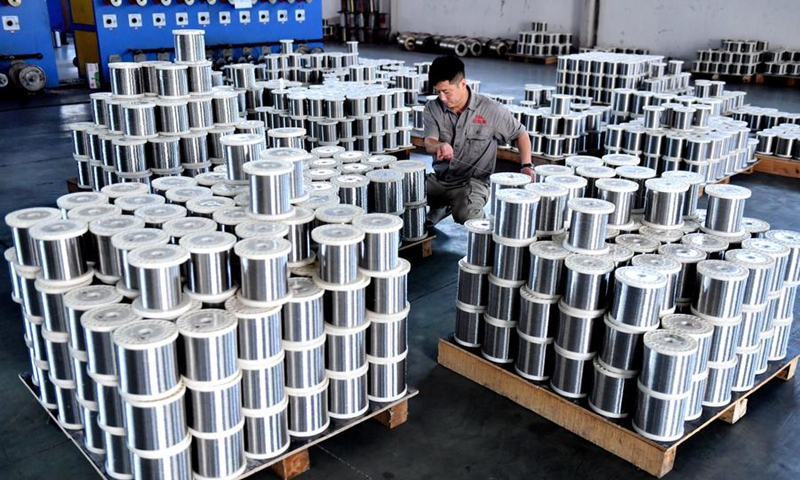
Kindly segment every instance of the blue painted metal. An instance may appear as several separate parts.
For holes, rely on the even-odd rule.
[[[62,0],[46,0],[50,21],[51,30],[66,31],[66,24],[63,7],[61,1]]]
[[[42,59],[25,59],[26,63],[39,66],[46,74],[46,87],[51,88],[59,86],[59,82],[54,50],[52,42],[50,22],[46,0],[23,0],[20,6],[14,7],[0,4],[0,16],[5,22],[9,20],[5,17],[16,17],[19,24],[19,30],[11,31],[0,29],[0,55],[14,55],[41,54]],[[6,73],[10,65],[10,61],[0,61],[0,72]]]
[[[317,40],[312,46],[321,45],[322,33],[322,4],[321,0],[271,3],[260,1],[246,8],[236,9],[232,4],[219,1],[213,5],[197,0],[192,6],[173,0],[169,6],[150,2],[144,7],[124,1],[118,8],[99,0],[94,0],[94,14],[96,26],[74,24],[75,30],[97,31],[103,79],[108,79],[109,56],[117,56],[124,61],[133,61],[137,51],[146,50],[147,59],[157,59],[156,49],[168,50],[170,58],[174,60],[172,31],[176,29],[202,29],[206,31],[205,40],[207,47],[220,46],[214,49],[214,60],[222,55],[224,45],[235,45],[234,58],[241,57],[241,46],[254,47],[252,53],[256,58],[262,54],[262,46],[282,39]],[[106,28],[108,15],[115,15],[117,28]],[[132,15],[141,15],[140,23],[135,26],[131,25]],[[155,22],[156,14],[163,14],[163,24],[158,26]],[[182,14],[186,19],[185,25],[178,25],[178,18]],[[296,14],[302,9],[305,18],[300,22]],[[203,15],[207,16],[208,24],[204,26],[199,19]],[[249,23],[241,18],[242,12],[249,13]],[[227,15],[228,24],[221,20],[221,15]],[[275,52],[279,47],[272,47]]]

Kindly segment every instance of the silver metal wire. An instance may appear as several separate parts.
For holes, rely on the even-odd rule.
[[[304,438],[320,434],[329,427],[330,421],[328,414],[328,397],[327,388],[329,381],[326,379],[319,387],[305,390],[295,389],[288,389],[289,408],[288,430],[291,437]]]
[[[605,243],[608,220],[609,215],[614,212],[614,205],[606,201],[586,198],[570,200],[567,204],[572,211],[571,225],[564,247],[577,253],[602,252],[607,248]]]
[[[185,379],[191,382],[221,382],[230,378],[237,374],[238,370],[237,359],[237,321],[235,315],[220,309],[204,309],[178,317],[176,324],[182,337],[183,366],[182,373]]]
[[[554,351],[555,351],[553,372],[550,378],[550,385],[553,390],[560,395],[570,398],[582,398],[588,395],[590,379],[592,373],[592,355],[581,355],[573,354],[562,349],[554,344]]]
[[[112,140],[114,166],[118,172],[128,173],[141,172],[146,171],[148,167],[147,163],[146,150],[147,141],[143,139],[139,139],[120,137]]]
[[[401,259],[397,268],[390,271],[370,273],[371,279],[370,283],[367,287],[366,305],[368,311],[380,314],[391,315],[402,312],[407,306],[407,281],[410,270],[410,265],[407,260]]]
[[[527,240],[535,238],[536,232],[537,208],[539,199],[538,195],[528,190],[510,188],[497,192],[495,199],[496,216],[493,230],[495,235],[504,239]]]
[[[241,384],[242,394],[242,408],[247,416],[252,412],[274,408],[281,404],[285,397],[284,387],[285,381],[285,358],[282,350],[277,355],[260,361],[239,361],[242,372],[242,380]]]
[[[223,148],[223,156],[225,164],[227,168],[226,172],[230,180],[240,182],[248,180],[247,174],[244,170],[244,163],[253,162],[258,160],[261,152],[265,147],[265,142],[264,138],[257,135],[249,134],[230,134],[220,138],[219,142]]]
[[[731,395],[736,363],[735,359],[725,363],[709,363],[707,383],[702,405],[708,407],[719,407],[729,404],[731,400]]]
[[[319,246],[318,255],[320,270],[320,279],[324,282],[341,285],[354,283],[358,278],[359,245],[363,240],[365,235],[361,229],[348,225],[326,225],[313,229],[312,238]]]
[[[459,261],[459,270],[457,288],[457,300],[463,304],[475,307],[481,307],[487,305],[489,267],[479,267],[468,263],[464,258]]]
[[[195,431],[192,436],[192,447],[193,463],[192,470],[193,474],[205,478],[224,478],[238,475],[246,469],[246,459],[244,449],[244,425],[242,421],[237,428],[224,432],[209,434],[201,434]]]
[[[489,275],[488,280],[488,295],[486,315],[500,321],[512,322],[516,323],[519,314],[520,292],[520,287],[524,284],[524,280],[516,281],[511,281],[505,280]]]
[[[574,255],[566,258],[564,262],[566,270],[565,275],[565,288],[562,300],[565,306],[578,310],[589,311],[595,311],[604,309],[607,303],[606,292],[609,279],[609,275],[614,268],[613,262],[604,258],[581,255]]]
[[[616,419],[628,417],[631,409],[633,389],[635,381],[633,374],[623,374],[606,369],[596,357],[593,361],[594,373],[591,392],[589,398],[589,406],[596,412],[603,416]]]
[[[205,60],[205,30],[192,30],[186,29],[184,30],[173,30],[173,34],[176,62],[197,62]]]
[[[130,137],[142,138],[153,137],[157,135],[156,123],[155,104],[151,102],[143,101],[133,101],[122,105],[123,134]]]
[[[275,457],[289,448],[290,444],[290,439],[288,431],[288,398],[284,397],[283,403],[271,410],[255,415],[245,415],[245,457],[252,459],[263,459]]]
[[[161,320],[141,320],[119,328],[113,332],[113,339],[116,346],[116,353],[120,392],[126,399],[137,398],[162,398],[180,391],[180,373],[178,369],[177,350],[178,329],[172,322]],[[182,394],[178,394],[176,403],[182,404]],[[158,434],[160,427],[155,427],[151,434]],[[143,434],[147,435],[147,431],[139,431]]]
[[[639,384],[638,386],[635,412],[633,420],[633,428],[642,435],[652,440],[665,442],[677,440],[683,435],[688,395],[676,397],[662,396],[649,391]]]
[[[288,256],[292,245],[284,239],[255,238],[239,241],[234,247],[234,251],[239,258],[241,271],[240,282],[239,299],[249,306],[270,306],[283,300],[288,294]]]
[[[72,280],[82,276],[88,272],[88,267],[84,254],[84,234],[89,230],[86,222],[82,220],[47,220],[35,224],[29,231],[16,233],[21,236],[28,235],[35,246],[37,263],[41,266],[41,276],[47,280]],[[24,247],[27,251],[29,243],[25,242]],[[19,245],[23,244],[21,237]]]
[[[176,137],[161,136],[152,139],[148,139],[145,149],[146,161],[147,168],[162,170],[172,170],[181,167],[181,161],[180,138]]]
[[[396,269],[399,264],[398,251],[400,244],[400,231],[403,225],[398,217],[386,214],[368,214],[354,218],[353,225],[361,229],[366,233],[360,249],[359,266],[367,271],[376,272],[386,272]],[[382,314],[391,312],[378,312]]]
[[[188,133],[190,128],[188,104],[187,100],[167,99],[156,100],[156,117],[158,132],[165,135],[179,135]]]
[[[492,224],[490,220],[480,219],[467,220],[464,225],[468,232],[466,261],[470,264],[481,267],[490,266],[493,258],[494,244],[492,237]]]
[[[710,185],[704,190],[708,197],[707,211],[704,226],[706,230],[723,234],[736,234],[742,232],[742,227],[741,223],[744,212],[745,202],[751,195],[751,191],[745,188],[732,185]]]
[[[643,224],[663,229],[677,229],[683,227],[683,207],[685,194],[690,187],[687,183],[671,180],[667,180],[663,179],[650,179],[645,182],[646,189]]]
[[[569,252],[561,246],[549,241],[544,242],[536,242],[529,247],[530,257],[530,267],[527,280],[527,287],[529,291],[539,294],[549,296],[560,296],[563,291],[562,279],[564,268],[564,261],[569,254]],[[523,333],[527,333],[523,328]]]
[[[482,344],[483,336],[483,315],[485,311],[485,307],[474,307],[456,300],[456,318],[454,332],[454,337],[455,341],[464,346],[473,348],[478,347]]]
[[[608,224],[613,227],[621,227],[629,225],[631,220],[630,216],[634,202],[635,195],[638,189],[638,185],[634,182],[622,179],[598,179],[595,184],[598,194],[598,198],[614,205],[614,212],[611,213],[608,220]]]
[[[602,317],[602,312],[580,311],[568,308],[562,305],[559,309],[559,320],[555,340],[555,345],[568,352],[582,355],[593,354],[598,350],[599,342],[599,338],[593,333],[597,330],[596,326],[600,321]]]
[[[690,336],[674,331],[653,331],[644,333],[642,370],[639,377],[640,384],[658,394],[678,396],[688,394],[691,387],[691,378],[694,372],[698,349],[697,341]]]
[[[735,319],[741,314],[742,302],[749,271],[746,268],[728,261],[716,260],[705,260],[697,264],[697,284],[698,290],[696,295],[693,299],[692,307],[697,313],[719,319]]]
[[[323,315],[322,302],[323,290],[318,287],[308,278],[291,278],[288,282],[292,295],[282,307],[283,326],[282,331],[283,339],[292,342],[310,342],[324,335],[323,324]]]
[[[140,66],[136,63],[128,62],[113,62],[108,65],[112,93],[117,96],[128,97],[135,97],[142,94],[142,82]]]
[[[366,176],[370,181],[368,188],[368,202],[367,204],[369,212],[398,214],[404,211],[403,194],[403,174],[395,170],[383,169],[366,172]]]
[[[626,325],[638,329],[648,329],[658,327],[659,313],[662,308],[667,288],[667,280],[665,276],[657,272],[645,268],[632,266],[619,268],[615,272],[614,298],[611,307],[610,315],[615,322],[624,326]]]
[[[250,184],[250,211],[255,214],[278,218],[291,214],[290,196],[291,192],[291,175],[293,171],[293,166],[287,162],[271,160],[258,160],[241,167],[245,174],[249,176]]]
[[[518,352],[515,364],[515,369],[521,376],[530,380],[539,381],[545,381],[550,377],[550,373],[552,369],[553,359],[552,339],[540,339],[527,336],[518,332],[519,337]]]
[[[158,96],[162,98],[186,98],[189,94],[188,71],[187,65],[175,64],[168,63],[156,66],[156,70],[158,91]]]
[[[328,389],[329,403],[328,408],[330,417],[337,419],[349,419],[358,417],[364,414],[369,407],[369,402],[367,397],[368,383],[368,366],[365,364],[363,368],[355,372],[343,374],[328,372],[330,383]]]
[[[325,327],[326,339],[326,368],[328,372],[347,373],[351,373],[361,369],[367,365],[366,358],[367,332],[368,323],[353,329],[346,329],[328,326]]]
[[[427,202],[422,202],[415,204],[406,204],[402,217],[403,222],[402,237],[405,242],[415,242],[423,239],[427,237],[427,230],[425,227],[427,212]]]
[[[511,281],[520,281],[524,279],[528,269],[528,260],[529,258],[527,245],[508,240],[493,235],[494,245],[494,252],[491,271],[493,276],[499,279]]]
[[[505,364],[513,363],[516,354],[518,337],[516,331],[516,322],[499,320],[484,314],[484,326],[483,341],[481,347],[481,353],[485,358],[494,363]]]

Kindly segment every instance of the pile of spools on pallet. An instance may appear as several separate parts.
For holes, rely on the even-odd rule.
[[[598,179],[592,169],[603,169],[599,157],[572,157],[565,166],[536,166],[536,184],[526,176],[514,173],[494,174],[491,179],[490,219],[468,221],[467,255],[460,262],[454,340],[498,364],[513,364],[518,375],[536,382],[548,382],[554,392],[572,399],[588,398],[588,405],[599,414],[611,418],[633,417],[633,427],[643,435],[658,441],[675,441],[683,435],[684,422],[700,418],[704,407],[721,407],[731,402],[732,393],[753,388],[755,376],[786,355],[796,289],[800,281],[800,233],[771,229],[767,223],[742,216],[751,191],[734,185],[707,185],[708,209],[697,210],[699,175],[689,172],[670,172],[639,184],[608,168],[610,174]]]
[[[664,95],[641,96],[636,92],[629,90],[614,92],[611,118],[614,123],[625,117],[626,122],[615,125],[608,125],[605,138],[605,151],[610,154],[622,153],[638,157],[643,165],[659,172],[674,170],[687,170],[699,173],[708,182],[714,182],[747,169],[756,161],[754,156],[758,141],[749,138],[750,130],[746,122],[720,116],[721,102],[711,101],[722,97],[723,84],[697,81],[695,97]],[[741,102],[744,94],[731,98]],[[628,117],[628,111],[642,112]]]
[[[469,56],[477,57],[482,56],[492,56],[502,58],[511,52],[515,51],[516,41],[508,39],[496,38],[434,35],[425,33],[409,32],[402,32],[397,35],[396,40],[400,48],[409,51],[438,52],[455,55],[460,57]]]
[[[569,53],[572,46],[572,34],[560,32],[547,32],[548,26],[546,22],[532,22],[530,30],[520,31],[515,53],[518,55],[530,57],[541,57],[565,55]]]
[[[289,449],[291,438],[302,439],[325,433],[332,419],[352,419],[367,413],[370,402],[392,402],[405,396],[408,264],[397,257],[401,238],[424,238],[425,164],[324,146],[311,155],[301,148],[303,139],[278,129],[269,131],[270,149],[261,124],[259,133],[230,134],[221,138],[221,171],[190,177],[171,175],[154,179],[140,174],[137,181],[94,186],[102,191],[73,193],[58,198],[57,208],[29,208],[7,215],[15,246],[6,252],[15,301],[21,303],[34,380],[45,408],[56,410],[62,427],[82,432],[85,450],[104,457],[106,473],[115,478],[232,478],[244,472],[247,459],[268,460]],[[75,135],[76,144],[87,145],[87,137]]]
[[[757,69],[769,47],[768,41],[724,39],[720,49],[706,49],[697,51],[697,60],[693,62],[693,71],[700,73],[713,73],[735,75],[751,75],[756,73]]]

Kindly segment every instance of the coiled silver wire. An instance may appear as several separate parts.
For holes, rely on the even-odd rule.
[[[661,330],[644,333],[643,342],[643,361],[639,381],[643,386],[657,393],[667,395],[686,395],[691,389],[691,378],[694,372],[698,349],[697,341],[690,336],[678,332]]]
[[[614,272],[615,280],[614,296],[610,313],[612,319],[617,323],[639,329],[648,329],[658,327],[659,315],[666,294],[667,280],[664,275],[646,268],[633,266],[619,268]]]
[[[68,331],[70,335],[70,346],[73,350],[84,352],[87,350],[86,338],[81,322],[81,317],[88,311],[94,308],[103,307],[119,303],[123,298],[121,294],[117,292],[116,288],[111,286],[87,286],[74,289],[64,295],[63,300],[64,309],[66,316]]]
[[[245,457],[252,459],[263,459],[272,458],[287,450],[290,445],[290,439],[288,431],[288,397],[284,397],[283,402],[269,410],[261,412],[253,412],[245,416]]]
[[[214,127],[214,123],[212,101],[212,97],[208,95],[196,96],[192,96],[187,102],[188,125],[190,129],[199,129],[206,130]]]
[[[800,282],[800,235],[798,232],[785,230],[773,230],[764,234],[764,237],[769,241],[777,243],[790,249],[790,253],[785,273],[785,281],[794,284]]]
[[[180,374],[178,369],[177,350],[178,328],[174,323],[164,320],[140,320],[116,329],[113,334],[113,339],[116,346],[116,353],[120,393],[127,398],[162,398],[180,390]]]
[[[145,138],[157,136],[156,122],[155,104],[147,101],[133,101],[122,105],[123,131],[124,135],[137,138]]]
[[[553,356],[552,339],[541,339],[528,336],[518,331],[518,352],[515,364],[515,370],[521,376],[530,380],[539,381],[544,381],[549,379],[552,368],[553,360]]]
[[[143,172],[147,170],[146,146],[148,142],[144,139],[139,139],[123,137],[112,139],[114,165],[117,171],[123,173],[128,173]]]
[[[365,237],[361,247],[359,266],[365,270],[373,272],[382,272],[391,271],[397,268],[399,264],[398,251],[400,244],[400,231],[403,226],[401,219],[393,215],[383,214],[366,214],[353,219],[353,225],[365,231]]]
[[[173,99],[165,98],[156,100],[156,117],[158,130],[160,134],[169,135],[179,135],[188,133],[190,128],[188,104],[187,100]]]
[[[614,211],[610,215],[608,221],[609,226],[614,227],[624,227],[629,225],[631,221],[631,213],[634,202],[634,198],[639,186],[634,182],[622,179],[598,179],[595,184],[598,194],[598,198],[614,205]]]
[[[663,315],[673,313],[676,307],[676,296],[678,277],[682,270],[681,264],[676,260],[663,255],[651,254],[641,254],[633,257],[631,261],[631,266],[654,270],[662,275],[666,278],[666,284],[660,314]]]
[[[183,29],[179,30],[173,30],[173,34],[176,62],[196,62],[205,60],[205,30],[200,30]]]
[[[242,373],[242,405],[245,415],[250,415],[255,412],[273,408],[280,404],[285,397],[284,389],[285,381],[285,353],[281,350],[275,356],[259,361],[239,360]]]
[[[510,281],[497,278],[492,275],[488,275],[488,299],[487,303],[486,316],[490,317],[499,322],[511,322],[516,323],[519,313],[519,307],[520,289],[525,281]]]
[[[189,94],[188,71],[186,65],[168,63],[156,66],[156,70],[158,91],[159,98],[186,98]]]
[[[702,405],[708,407],[720,407],[729,404],[731,400],[731,394],[735,370],[737,363],[735,358],[730,361],[718,363],[709,362],[708,369],[708,379]]]
[[[215,125],[220,126],[234,126],[240,119],[239,99],[237,93],[232,91],[219,90],[212,93],[212,104],[214,120]]]
[[[348,329],[325,325],[326,343],[326,368],[328,372],[347,373],[351,373],[361,369],[367,365],[366,358],[367,330],[369,323],[366,323],[360,327]]]
[[[331,183],[339,187],[339,196],[342,203],[361,207],[366,213],[368,205],[368,188],[369,180],[365,177],[361,175],[340,175],[330,180]]]
[[[616,419],[625,418],[630,414],[631,403],[629,398],[633,393],[633,388],[635,381],[634,374],[615,372],[603,366],[598,359],[594,357],[593,362],[594,373],[591,391],[588,402],[590,407],[596,412],[603,416]]]
[[[742,231],[742,227],[741,223],[744,212],[745,200],[751,196],[751,191],[745,188],[733,185],[710,185],[705,188],[705,192],[708,196],[708,201],[706,217],[703,227],[708,231],[724,235],[729,234],[736,235]]]
[[[555,345],[566,351],[574,354],[587,355],[594,355],[598,349],[599,343],[599,339],[594,333],[602,317],[602,312],[582,311],[569,308],[563,305],[559,305],[559,319],[558,326],[555,338]]]
[[[607,303],[606,292],[610,273],[615,267],[611,261],[601,257],[595,257],[583,255],[572,255],[565,259],[564,264],[566,269],[565,276],[565,289],[562,301],[566,306],[574,309],[586,311],[595,311],[604,309]]]
[[[565,223],[565,214],[569,197],[569,190],[559,185],[543,183],[533,183],[525,185],[525,189],[536,193],[539,197],[538,213],[536,223],[536,232],[537,236],[548,236],[557,234],[563,231]]]
[[[689,304],[696,291],[697,269],[697,264],[701,261],[705,260],[706,255],[701,251],[685,245],[679,244],[668,244],[658,247],[658,253],[669,257],[677,261],[680,265],[680,270],[677,276],[674,294],[675,304],[685,306]]]
[[[325,379],[325,334],[316,339],[306,342],[290,342],[284,341],[285,361],[286,388],[297,389],[308,389],[320,385]]]
[[[495,217],[493,230],[494,234],[504,239],[521,240],[529,240],[535,238],[536,232],[537,209],[539,199],[538,195],[528,190],[508,188],[497,192],[495,199]]]
[[[614,212],[614,205],[602,200],[583,198],[570,200],[567,205],[572,211],[571,227],[568,233],[568,237],[564,244],[564,248],[579,253],[585,253],[594,252],[601,253],[607,248],[605,243],[608,220],[609,215]]]
[[[749,271],[744,267],[728,261],[718,260],[705,260],[697,264],[698,291],[693,300],[693,311],[703,315],[719,319],[732,319],[740,316],[745,287]]]
[[[193,463],[192,470],[193,474],[205,478],[230,478],[242,474],[247,466],[244,448],[244,418],[236,428],[223,432],[206,434],[198,432],[192,432],[192,445]]]
[[[256,237],[238,242],[234,247],[234,251],[239,258],[241,271],[239,297],[240,301],[248,306],[271,306],[283,300],[288,294],[288,257],[292,246],[288,241],[281,239],[260,238]]]
[[[81,330],[85,336],[86,348],[88,359],[88,369],[90,373],[102,376],[114,376],[118,375],[116,363],[115,348],[113,340],[113,330],[141,319],[132,310],[129,304],[112,303],[107,305],[95,307],[87,310],[80,317]],[[99,403],[101,399],[100,393],[102,389],[98,389],[97,399]],[[115,423],[105,425],[112,426],[119,426]]]
[[[234,297],[225,301],[225,309],[235,315],[238,320],[239,359],[247,361],[262,361],[274,357],[282,351],[281,338],[281,307],[263,308],[249,308],[242,304]]]
[[[368,186],[368,211],[378,213],[386,213],[397,214],[402,213],[404,209],[403,196],[403,174],[395,170],[385,169],[367,171],[366,176],[370,182]]]
[[[468,232],[466,261],[470,264],[481,267],[490,266],[493,258],[494,244],[492,237],[492,224],[490,220],[478,219],[467,220],[464,225]]]
[[[530,259],[530,267],[527,279],[527,289],[531,292],[547,296],[560,296],[563,292],[563,286],[562,282],[564,269],[564,261],[571,254],[565,248],[550,241],[535,242],[529,247]],[[523,333],[529,333],[523,329]]]
[[[310,278],[291,278],[288,282],[292,295],[282,307],[283,327],[283,339],[290,342],[311,342],[324,334],[323,325],[323,315],[322,304],[323,290],[315,285]]]
[[[362,368],[352,372],[341,373],[335,372],[329,370],[327,374],[330,382],[328,389],[329,401],[328,409],[330,417],[336,419],[349,419],[358,417],[364,414],[369,408],[369,402],[367,397],[368,383],[368,366],[366,362]]]
[[[140,295],[134,303],[140,304],[143,309],[153,311],[172,311],[182,306],[184,301],[181,278],[181,266],[188,261],[190,256],[186,250],[176,245],[163,245],[161,246],[142,247],[128,253],[127,260],[131,267],[136,268],[138,279],[138,286]]]
[[[696,173],[682,170],[675,170],[662,173],[662,178],[672,180],[683,182],[689,184],[689,188],[684,195],[683,212],[684,218],[695,218],[697,214],[697,206],[699,198],[699,191],[700,187],[704,181],[703,177]]]
[[[483,341],[481,347],[481,352],[482,356],[493,363],[504,364],[508,364],[513,363],[516,352],[516,347],[518,336],[516,332],[516,321],[511,321],[499,320],[484,314],[483,331]]]
[[[589,386],[589,379],[592,372],[592,359],[593,355],[580,355],[568,352],[554,344],[554,354],[553,372],[550,378],[550,385],[553,390],[560,395],[569,398],[583,398],[588,394]]]
[[[494,253],[491,270],[493,275],[499,279],[511,281],[519,281],[524,280],[527,271],[529,254],[528,256],[527,242],[517,242],[493,236],[494,246]]]
[[[173,170],[181,167],[180,137],[159,136],[148,140],[146,146],[146,160],[148,168],[160,170]]]
[[[684,182],[662,179],[650,179],[645,182],[646,189],[643,224],[663,229],[680,229],[683,225],[683,207],[685,194],[689,189],[689,185]]]
[[[415,204],[406,204],[405,209],[402,215],[403,224],[402,235],[403,240],[407,242],[415,242],[423,239],[427,237],[427,232],[425,225],[427,210],[427,202],[422,202]]]
[[[613,320],[607,313],[604,317],[604,333],[598,357],[599,362],[606,368],[612,371],[620,373],[629,373],[638,371],[641,367],[641,342],[645,330],[623,325]]]
[[[187,67],[187,76],[189,92],[192,94],[207,94],[212,92],[212,63],[209,61],[202,60],[195,62],[187,63],[183,64]]]
[[[403,173],[403,200],[406,204],[413,203],[417,203],[425,201],[427,197],[426,191],[425,168],[425,163],[411,160],[403,160],[392,164],[389,168],[397,170]]]
[[[516,188],[522,188],[531,182],[530,176],[521,173],[503,172],[492,174],[489,179],[490,197],[489,205],[490,207],[490,215],[494,216],[497,210],[496,194],[503,189]]]
[[[131,62],[113,62],[108,64],[110,79],[112,93],[117,96],[126,97],[135,97],[143,94],[142,85],[141,70],[139,64]]]
[[[775,259],[765,254],[756,251],[744,250],[730,250],[725,253],[725,260],[738,264],[748,269],[748,278],[745,286],[743,300],[743,305],[750,306],[759,306],[767,303],[771,278],[774,273],[776,267],[776,263]]]
[[[293,171],[293,166],[287,162],[272,160],[260,160],[250,162],[242,167],[243,172],[250,177],[250,211],[255,214],[276,218],[284,217],[291,214],[290,192],[291,188],[291,175]]]
[[[329,382],[327,378],[317,387],[306,389],[299,389],[287,388],[289,403],[288,431],[291,437],[304,438],[318,435],[327,429],[330,423],[330,419],[328,415],[328,396],[327,389]]]
[[[392,270],[379,272],[373,271],[369,272],[371,280],[367,288],[367,310],[375,313],[387,315],[396,314],[403,311],[407,305],[407,281],[410,270],[410,265],[408,261],[404,259],[400,259],[396,268]]]
[[[661,442],[667,442],[674,441],[683,436],[688,394],[681,396],[672,396],[660,395],[644,387],[639,383],[637,387],[637,396],[635,412],[632,425],[635,431],[647,438]]]
[[[204,309],[178,317],[176,324],[182,337],[183,365],[182,375],[189,383],[190,388],[193,383],[224,382],[238,373],[237,356],[237,321],[234,315],[224,310],[216,309]]]
[[[226,172],[230,180],[238,182],[242,182],[249,180],[243,167],[245,163],[257,161],[261,152],[265,147],[265,143],[264,138],[257,135],[249,134],[232,134],[223,136],[218,140],[223,149],[223,154],[224,162],[227,168]]]
[[[320,268],[319,276],[322,281],[340,285],[354,283],[358,277],[359,243],[363,241],[365,236],[364,232],[356,227],[348,225],[325,225],[314,229],[311,234],[314,241],[319,245],[318,256]]]
[[[483,315],[485,312],[485,307],[475,307],[456,300],[456,318],[454,332],[454,340],[461,345],[472,348],[476,348],[481,346],[483,339]]]
[[[16,229],[22,245],[24,235],[29,238],[35,246],[36,252],[36,261],[41,267],[41,276],[46,280],[71,280],[81,277],[89,271],[85,255],[84,236],[88,230],[88,224],[82,220],[53,220],[40,221],[24,232],[22,228]],[[26,242],[24,246],[26,250],[30,243]]]

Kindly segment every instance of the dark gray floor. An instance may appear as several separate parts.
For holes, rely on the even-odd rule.
[[[436,339],[452,330],[457,260],[464,255],[466,237],[462,229],[446,219],[439,230],[434,256],[413,266],[410,283],[411,296],[409,382],[422,392],[410,402],[410,422],[392,431],[370,421],[310,450],[312,469],[303,479],[518,479],[534,477],[560,479],[580,478],[651,478],[648,474],[503,398],[437,365]],[[679,448],[674,471],[668,478],[714,479],[741,478],[800,479],[800,463],[795,456],[800,449],[799,422],[800,384],[797,380],[787,383],[775,381],[751,397],[747,416],[734,427],[717,422]],[[65,123],[89,119],[88,104],[71,104],[82,97],[74,91],[16,101],[0,101],[0,215],[27,206],[52,205],[65,190],[64,179],[75,175]],[[0,468],[2,479],[91,479],[96,474],[35,403],[16,378],[18,373],[29,369],[18,306],[10,301],[8,279],[4,273],[0,282]],[[736,177],[733,182],[754,190],[745,214],[768,221],[775,227],[800,230],[798,180],[756,174]],[[554,84],[555,68],[484,59],[468,59],[468,75],[483,81],[483,91],[521,96],[523,83],[536,82]],[[747,86],[749,103],[800,112],[800,90]],[[432,59],[428,54],[405,54],[393,48],[378,49],[362,47],[362,55],[374,58],[404,58],[410,63]],[[0,244],[10,246],[10,232],[0,227]],[[792,336],[793,350],[800,344],[800,337],[795,329]],[[268,473],[255,478],[272,478]]]

